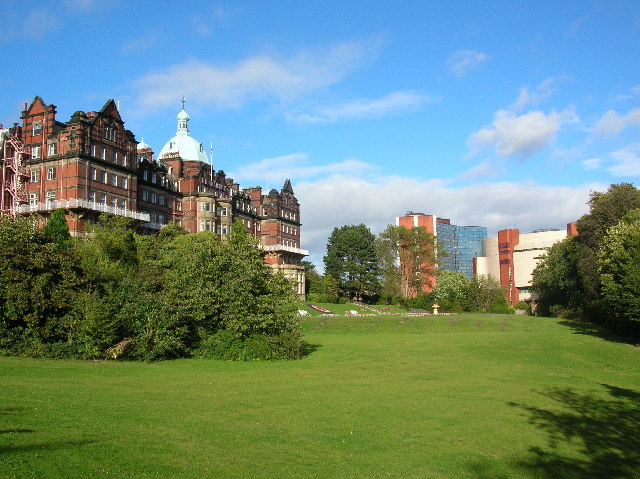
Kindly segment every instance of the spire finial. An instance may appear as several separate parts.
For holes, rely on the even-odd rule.
[[[181,101],[182,103],[182,108],[184,109],[186,101],[186,99],[183,94]]]

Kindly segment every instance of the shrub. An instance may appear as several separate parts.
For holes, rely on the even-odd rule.
[[[286,359],[298,359],[304,355],[307,345],[298,333],[292,332],[284,332],[276,336],[268,336],[259,334],[243,339],[226,330],[219,330],[202,341],[199,348],[193,353],[196,357],[222,360],[243,361]]]
[[[487,312],[494,314],[515,314],[514,308],[510,307],[505,297],[501,296],[500,298],[497,298],[492,301],[490,306]]]

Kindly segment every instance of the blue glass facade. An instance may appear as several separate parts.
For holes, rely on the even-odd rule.
[[[487,238],[487,228],[478,226],[461,226],[438,222],[437,221],[436,226],[437,239],[441,249],[446,252],[448,256],[439,258],[439,268],[460,272],[464,274],[469,278],[473,278],[473,257],[482,256],[482,243],[483,239]]]

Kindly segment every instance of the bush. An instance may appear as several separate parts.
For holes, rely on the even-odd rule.
[[[304,356],[307,346],[303,339],[296,332],[284,332],[277,336],[255,335],[243,339],[226,330],[220,330],[205,339],[194,353],[196,357],[212,359],[238,361],[272,360],[279,359],[298,359]]]
[[[518,310],[522,310],[526,312],[526,314],[531,314],[531,304],[524,301],[520,301],[515,305],[515,309]]]
[[[505,297],[501,296],[500,298],[497,298],[492,301],[490,306],[487,312],[494,314],[515,314],[514,308],[510,307]]]

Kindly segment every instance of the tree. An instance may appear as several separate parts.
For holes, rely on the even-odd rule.
[[[314,264],[309,261],[302,261],[301,263],[305,269],[305,294],[325,294],[324,280],[322,276],[317,271]]]
[[[626,332],[631,332],[637,337],[640,333],[640,208],[628,212],[617,225],[609,229],[602,241],[598,254],[599,271],[601,275],[602,293],[603,301],[606,307],[606,312],[612,316],[616,327]]]
[[[584,289],[579,268],[580,260],[586,247],[579,242],[577,237],[570,237],[553,245],[543,257],[541,262],[537,265],[532,274],[532,290],[537,293],[538,312],[542,315],[549,315],[553,309],[564,309],[570,316],[580,316],[584,294]]]
[[[323,259],[325,267],[325,274],[330,275],[335,279],[342,294],[350,298],[371,298],[379,292],[379,268],[376,254],[375,237],[366,225],[347,225],[334,229],[328,240],[326,255]]]
[[[433,285],[436,271],[436,246],[435,237],[423,228],[408,228],[389,225],[377,238],[377,252],[381,266],[384,290],[388,294],[398,294],[403,297],[412,297],[422,292],[429,291]]]
[[[571,313],[596,322],[605,322],[608,313],[602,310],[603,296],[599,251],[608,231],[617,224],[629,211],[640,207],[640,191],[630,183],[612,184],[606,192],[592,192],[589,202],[590,211],[577,221],[579,235],[552,247],[533,273],[533,288],[538,294],[538,300],[543,314],[553,309]]]
[[[468,311],[476,311],[485,312],[489,311],[493,304],[506,304],[506,299],[504,293],[499,281],[494,276],[480,276],[470,281],[467,303],[463,308]]]
[[[42,231],[43,236],[50,239],[56,246],[59,249],[66,247],[71,239],[68,226],[65,215],[64,210],[60,209],[54,211],[43,228]]]
[[[433,291],[435,299],[443,309],[462,310],[463,306],[468,303],[469,291],[471,280],[462,273],[448,270],[439,270],[436,285]]]

